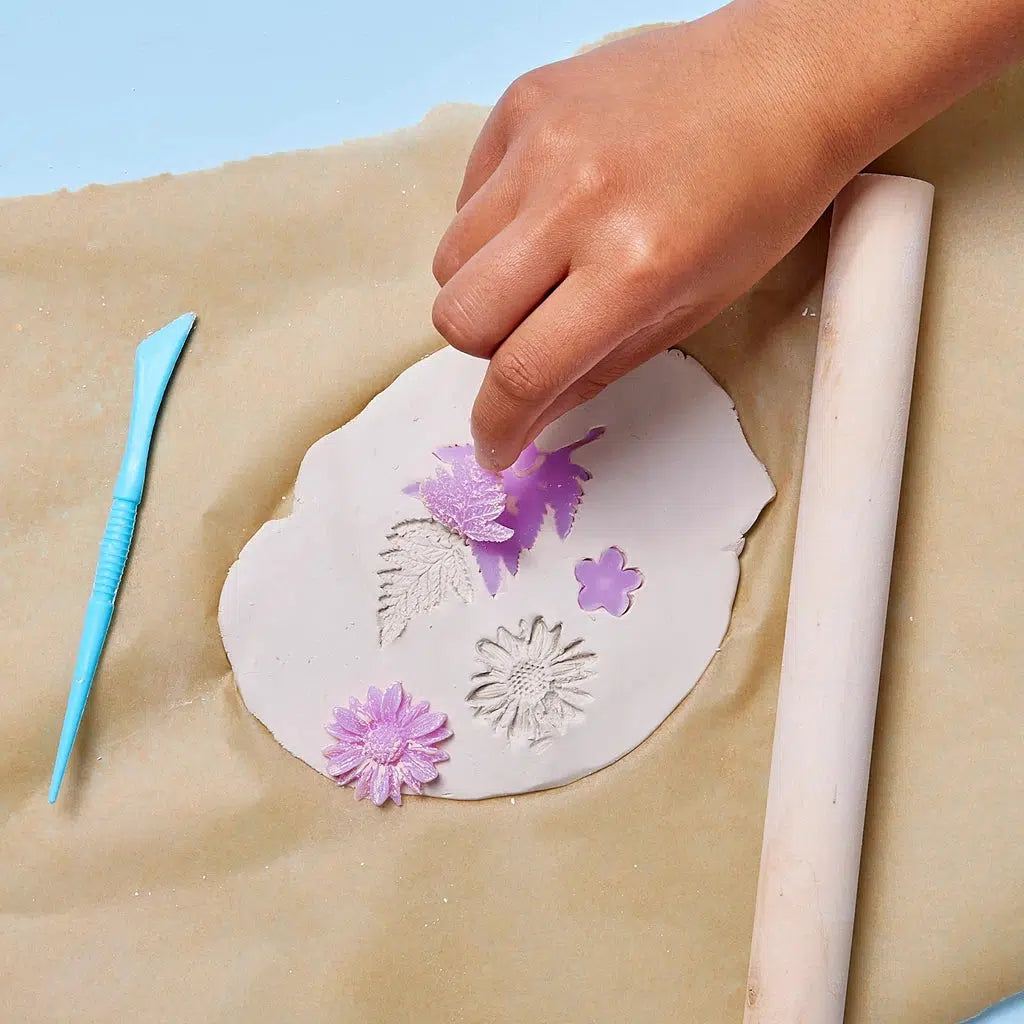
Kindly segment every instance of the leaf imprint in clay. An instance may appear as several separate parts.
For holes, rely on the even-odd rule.
[[[581,638],[564,645],[561,641],[562,625],[548,626],[541,616],[522,623],[517,634],[499,626],[496,640],[482,639],[476,646],[478,660],[487,668],[473,678],[476,685],[466,698],[476,714],[488,720],[498,734],[504,733],[509,740],[524,739],[533,745],[566,733],[569,726],[583,719],[583,708],[594,699],[580,684],[595,672],[595,655],[582,649]]]
[[[389,546],[380,554],[386,565],[377,572],[381,579],[378,606],[379,641],[382,647],[398,638],[412,619],[438,606],[450,595],[469,603],[473,598],[473,588],[467,551],[463,541],[442,524],[432,520],[415,520],[397,524],[388,535]]]
[[[383,693],[375,687],[370,687],[365,702],[352,698],[348,708],[334,707],[333,720],[324,727],[338,742],[325,748],[323,752],[328,761],[326,773],[342,785],[354,785],[357,801],[369,796],[374,804],[381,806],[389,799],[400,806],[403,786],[418,795],[424,784],[438,777],[436,764],[448,760],[448,755],[437,746],[453,735],[446,725],[446,716],[439,712],[431,712],[425,700],[414,705],[401,683],[395,683]]]

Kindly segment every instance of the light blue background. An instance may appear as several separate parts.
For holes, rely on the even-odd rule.
[[[415,122],[435,103],[454,100],[492,104],[512,79],[529,68],[568,56],[580,45],[634,24],[694,18],[718,5],[715,0],[481,0],[359,0],[170,0],[0,0],[0,195],[18,195],[204,168],[257,154],[327,145],[347,138],[378,133]]]
[[[346,0],[181,0],[167,4],[144,0],[0,0],[0,197],[134,179],[166,171],[185,172],[263,153],[321,146],[358,136],[376,134],[417,121],[432,106],[448,100],[492,104],[512,79],[529,68],[568,56],[578,47],[629,25],[695,18],[719,5],[717,0],[531,0],[503,4],[492,0],[384,0],[356,4]],[[1023,995],[992,1010],[983,1020],[1001,1024],[1024,1021]]]

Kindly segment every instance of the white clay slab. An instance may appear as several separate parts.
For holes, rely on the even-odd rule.
[[[493,597],[466,541],[432,520],[423,500],[407,489],[446,469],[434,450],[469,442],[468,413],[486,365],[447,348],[413,366],[351,422],[317,442],[302,461],[290,517],[266,523],[244,549],[226,580],[220,603],[220,629],[244,703],[286,749],[322,773],[327,769],[325,728],[335,707],[399,680],[412,698],[446,714],[453,737],[440,745],[450,758],[439,765],[440,777],[423,788],[429,795],[471,799],[543,789],[569,783],[617,760],[647,738],[690,691],[725,637],[737,585],[743,536],[775,493],[769,477],[746,443],[730,398],[695,360],[673,351],[657,357],[548,429],[537,444],[542,451],[559,450],[602,426],[605,432],[574,452],[572,460],[589,472],[569,534],[562,540],[549,512],[532,549],[523,552],[517,575],[505,573]],[[436,608],[418,590],[398,611],[422,610],[408,621],[382,598],[382,582],[402,579],[379,572],[403,561],[402,545],[415,541],[436,552],[438,534],[450,545],[456,575],[444,570]],[[615,574],[617,553],[608,556],[612,586],[631,590],[613,610],[582,611],[577,566],[615,547],[642,576]],[[536,634],[532,653],[512,638]],[[584,596],[586,605],[603,596],[596,583]],[[584,580],[598,570],[580,569]]]

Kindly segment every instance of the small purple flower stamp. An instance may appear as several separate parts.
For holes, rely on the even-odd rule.
[[[352,697],[348,708],[335,707],[333,720],[324,728],[339,742],[323,749],[328,760],[327,773],[342,785],[355,785],[355,799],[360,800],[369,795],[374,805],[382,806],[389,798],[399,806],[402,802],[402,786],[414,793],[421,793],[422,785],[438,777],[437,763],[449,759],[447,754],[436,746],[453,735],[445,726],[446,714],[430,711],[426,701],[414,705],[400,683],[395,683],[383,693],[375,687],[370,686],[365,703]]]
[[[643,583],[643,575],[636,568],[626,568],[624,554],[619,548],[612,546],[605,550],[598,559],[583,559],[576,564],[575,577],[580,585],[578,602],[581,609],[590,613],[602,608],[617,618],[623,615],[631,608],[632,595]]]

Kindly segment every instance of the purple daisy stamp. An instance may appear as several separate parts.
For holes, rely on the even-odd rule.
[[[580,585],[578,602],[581,609],[588,612],[604,609],[616,617],[622,617],[632,605],[632,594],[642,586],[643,575],[636,568],[627,568],[624,554],[618,547],[612,546],[605,550],[598,559],[583,559],[576,564],[575,577]]]
[[[452,736],[452,731],[446,727],[446,714],[431,711],[425,700],[414,705],[401,683],[395,683],[383,693],[375,687],[370,687],[365,702],[352,697],[348,708],[335,707],[333,720],[324,727],[338,742],[325,748],[323,752],[328,761],[326,772],[341,785],[354,785],[357,801],[369,796],[379,808],[390,798],[395,804],[401,805],[403,785],[410,792],[420,794],[423,785],[438,777],[437,763],[447,760],[449,756],[437,745]]]

